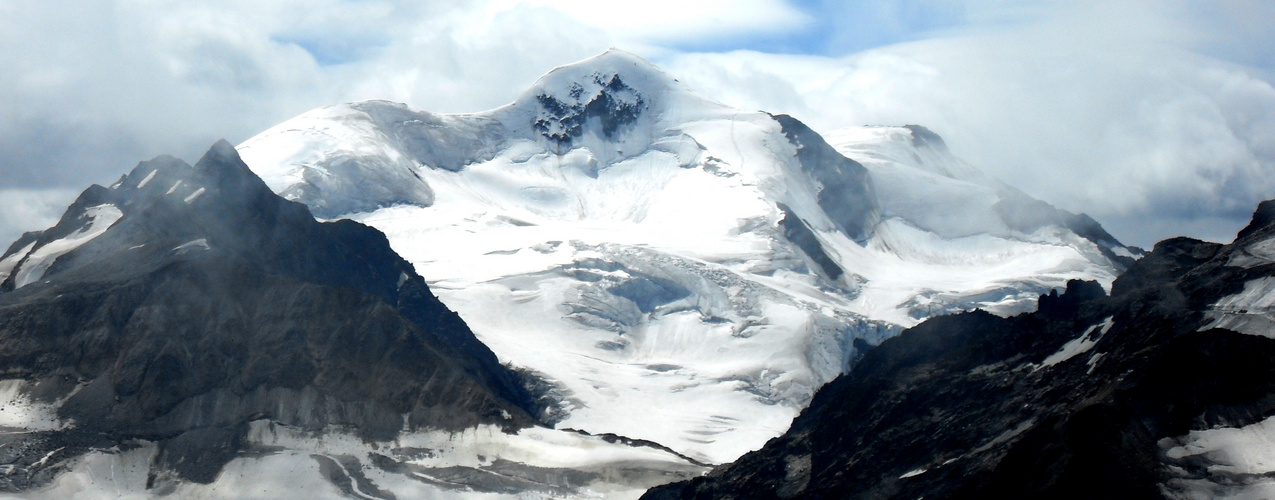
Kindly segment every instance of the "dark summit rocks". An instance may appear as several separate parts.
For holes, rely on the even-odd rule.
[[[1241,230],[1237,236],[1237,240],[1247,239],[1253,236],[1258,235],[1270,236],[1275,230],[1275,200],[1268,200],[1260,203],[1257,209],[1254,213],[1250,224]]]
[[[262,419],[315,432],[341,427],[370,440],[390,440],[401,431],[419,429],[457,430],[488,423],[510,430],[533,425],[532,406],[518,376],[502,365],[457,316],[437,300],[409,263],[396,255],[381,232],[351,221],[317,222],[304,205],[279,198],[247,168],[231,145],[222,140],[193,167],[169,156],[143,162],[111,188],[88,188],[54,229],[25,236],[5,254],[39,252],[42,245],[80,245],[56,258],[35,281],[15,287],[22,263],[6,278],[0,298],[0,366],[4,379],[20,379],[33,400],[58,405],[57,416],[72,425],[59,430],[4,435],[4,444],[27,443],[32,451],[5,460],[33,480],[0,484],[12,492],[45,481],[57,460],[36,463],[43,454],[61,448],[64,455],[124,445],[138,439],[160,443],[150,477],[157,486],[172,476],[207,483],[241,449],[248,422]],[[93,220],[83,214],[93,211],[123,214],[106,230],[85,243],[76,239]]]
[[[1218,301],[1275,278],[1275,261],[1262,251],[1275,235],[1275,204],[1265,202],[1234,244],[1222,245],[1181,238],[1163,241],[1115,281],[1110,297],[1095,283],[1071,281],[1064,292],[1040,296],[1038,311],[1005,319],[980,311],[933,318],[867,351],[852,371],[824,386],[783,436],[704,477],[651,490],[644,498],[972,499],[977,498],[1199,498],[1240,494],[1270,477],[1225,462],[1244,459],[1243,452],[1189,453],[1193,431],[1250,426],[1275,416],[1275,332],[1250,330],[1262,322],[1231,322],[1252,334],[1214,328]],[[1230,315],[1255,315],[1263,311],[1240,310]]]
[[[929,147],[938,151],[946,152],[948,148],[944,140],[938,134],[923,126],[910,124],[902,126],[912,132],[912,143],[915,148]]]
[[[544,137],[562,146],[569,146],[575,138],[581,137],[589,120],[599,119],[602,135],[610,139],[621,127],[634,123],[647,104],[640,93],[623,82],[619,75],[605,75],[594,72],[590,87],[595,90],[587,91],[585,85],[577,82],[571,84],[566,99],[543,93],[535,97],[543,111],[531,126]]]

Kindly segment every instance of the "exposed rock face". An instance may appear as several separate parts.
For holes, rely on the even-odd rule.
[[[533,424],[530,400],[516,375],[504,368],[458,317],[435,298],[411,265],[396,255],[381,232],[351,221],[317,223],[304,205],[280,199],[244,165],[231,145],[222,141],[193,167],[167,156],[142,163],[110,189],[95,186],[87,190],[53,229],[27,235],[4,255],[6,262],[16,262],[0,288],[0,362],[4,379],[19,379],[29,399],[55,409],[58,422],[42,432],[5,437],[7,444],[22,443],[34,447],[9,463],[26,472],[27,481],[0,483],[7,490],[23,489],[49,476],[43,470],[76,453],[144,438],[161,444],[150,474],[157,485],[171,475],[198,482],[212,481],[223,463],[236,456],[248,422],[262,419],[317,432],[333,426],[352,428],[366,439],[390,439],[405,429],[459,429],[486,423],[512,430]],[[71,248],[52,259],[41,259],[43,248]],[[60,449],[52,459],[37,463],[44,453]]]
[[[536,94],[536,99],[542,109],[532,126],[547,139],[555,142],[562,146],[569,146],[574,138],[581,136],[588,121],[592,119],[600,120],[602,135],[610,139],[621,127],[634,123],[646,104],[641,94],[623,82],[619,75],[605,76],[596,72],[588,82],[576,82],[570,86],[565,101],[547,93]]]
[[[1267,201],[1232,245],[1222,245],[1181,238],[1163,241],[1114,282],[1111,297],[1092,282],[1070,281],[1065,293],[1040,296],[1038,312],[1002,319],[980,311],[931,319],[870,350],[851,372],[824,386],[786,434],[705,477],[652,490],[645,498],[1198,498],[1234,495],[1262,497],[1271,466],[1259,457],[1272,436],[1268,429],[1275,409],[1275,329],[1269,328],[1270,299],[1265,287],[1275,275],[1275,256],[1268,252],[1275,229]]]
[[[815,132],[803,123],[787,115],[776,115],[775,120],[779,122],[785,135],[797,149],[797,156],[802,170],[818,188],[817,199],[818,204],[839,229],[852,239],[862,244],[869,238],[880,217],[877,199],[865,167],[839,153]]]

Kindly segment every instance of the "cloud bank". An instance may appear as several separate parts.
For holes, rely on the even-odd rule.
[[[711,98],[740,107],[794,115],[820,130],[866,124],[923,124],[942,134],[957,154],[1003,180],[1062,208],[1090,213],[1122,239],[1141,246],[1178,233],[1217,240],[1230,240],[1259,199],[1275,198],[1275,96],[1272,85],[1275,9],[1267,1],[1164,2],[832,1],[656,2],[655,8],[566,0],[439,2],[390,1],[170,2],[86,0],[49,6],[34,2],[0,3],[0,85],[0,206],[0,241],[12,241],[21,230],[42,229],[89,182],[108,184],[138,161],[168,152],[191,161],[219,137],[236,142],[315,106],[379,97],[442,113],[478,111],[506,104],[548,69],[618,46],[643,55]]]

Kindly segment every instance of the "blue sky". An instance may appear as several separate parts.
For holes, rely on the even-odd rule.
[[[138,161],[165,153],[192,160],[220,137],[237,142],[314,107],[360,99],[389,99],[436,112],[473,112],[508,103],[547,70],[617,47],[640,54],[710,98],[742,108],[792,114],[820,130],[867,124],[922,124],[943,135],[955,153],[998,178],[1062,208],[1091,214],[1122,239],[1142,246],[1175,234],[1229,241],[1259,200],[1275,197],[1275,90],[1271,86],[1275,55],[1275,2],[1257,0],[1037,1],[983,0],[799,0],[653,0],[637,5],[577,0],[476,0],[457,2],[311,0],[150,2],[139,0],[71,0],[67,3],[0,2],[0,93],[0,230],[0,240],[12,241],[21,231],[46,228],[88,183],[108,184]]]
[[[914,41],[960,27],[966,23],[965,8],[959,2],[906,0],[890,2],[876,1],[849,2],[830,0],[802,0],[791,3],[793,7],[808,15],[809,20],[806,25],[796,29],[758,35],[743,33],[736,36],[698,40],[676,45],[676,49],[688,52],[715,52],[745,50],[774,53],[815,55],[836,57],[903,42]]]

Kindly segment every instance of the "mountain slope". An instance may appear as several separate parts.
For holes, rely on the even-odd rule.
[[[460,429],[483,423],[497,423],[514,429],[532,424],[519,383],[448,309],[436,300],[408,264],[392,253],[382,235],[354,222],[316,223],[304,206],[279,199],[245,167],[231,145],[221,142],[193,167],[164,156],[141,164],[110,190],[96,186],[84,192],[55,228],[29,237],[35,245],[14,244],[26,251],[2,285],[8,291],[0,296],[0,362],[7,378],[26,380],[43,399],[59,402],[57,420],[72,423],[75,433],[102,433],[121,439],[144,437],[177,444],[186,433],[217,433],[228,438],[250,419],[265,418],[314,430],[333,425],[356,427],[364,437],[386,439],[406,428]],[[176,470],[188,479],[209,481],[221,464],[207,463],[207,471]],[[186,450],[176,449],[172,460],[180,463]],[[373,378],[359,373],[375,365]]]
[[[317,222],[304,205],[280,199],[243,164],[234,148],[223,140],[193,167],[168,156],[141,163],[111,188],[89,187],[54,228],[25,236],[5,253],[0,298],[0,398],[4,475],[0,488],[51,497],[104,494],[100,466],[108,466],[113,487],[140,493],[235,497],[272,494],[252,478],[282,474],[288,481],[303,478],[310,496],[339,496],[343,486],[377,498],[394,498],[393,492],[481,488],[465,477],[442,483],[421,481],[452,469],[461,476],[481,475],[491,456],[515,485],[525,476],[549,478],[520,488],[564,491],[602,479],[617,462],[641,485],[650,466],[666,473],[697,470],[694,465],[661,450],[641,450],[585,436],[544,435],[531,413],[538,412],[520,377],[503,366],[456,315],[440,303],[408,263],[393,253],[382,233],[353,221]],[[504,460],[535,441],[541,448],[567,445],[603,453],[559,480],[562,470],[535,467],[555,455]],[[429,443],[430,453],[398,449],[412,442]],[[486,489],[511,487],[503,480],[487,481]],[[370,466],[379,472],[370,479],[357,471]],[[115,468],[136,472],[117,480]]]
[[[840,153],[865,165],[878,191],[884,217],[901,219],[918,228],[950,239],[982,234],[1013,238],[1017,234],[1040,238],[1039,230],[1053,227],[1064,229],[1090,242],[1092,246],[1072,245],[1085,252],[1099,252],[1101,256],[1090,256],[1091,260],[1107,259],[1119,269],[1127,268],[1142,253],[1141,249],[1125,247],[1091,218],[1057,209],[987,175],[953,155],[940,136],[916,124],[900,127],[860,127],[835,130],[828,134],[829,140]]]
[[[1094,283],[1072,282],[1064,294],[1041,295],[1038,312],[1002,319],[980,311],[932,319],[869,351],[853,371],[825,386],[785,435],[704,478],[653,490],[648,498],[1011,498],[1265,498],[1273,493],[1269,455],[1275,409],[1275,342],[1268,285],[1275,281],[1275,256],[1266,251],[1275,239],[1270,216],[1275,202],[1264,202],[1251,223],[1230,246],[1181,238],[1163,241],[1114,282],[1110,297]]]
[[[929,316],[981,306],[1008,313],[1031,307],[1036,296],[1077,277],[1109,283],[1123,263],[1110,260],[1099,247],[1062,224],[986,233],[934,232],[906,217],[892,216],[870,168],[846,156],[795,118],[733,109],[705,99],[641,59],[617,50],[551,71],[512,104],[481,113],[442,116],[376,100],[314,110],[266,131],[238,146],[247,163],[280,195],[308,204],[321,218],[349,217],[377,228],[501,359],[539,374],[556,388],[558,426],[652,440],[705,462],[727,462],[782,432],[818,387],[849,367],[865,345],[874,344]]]

